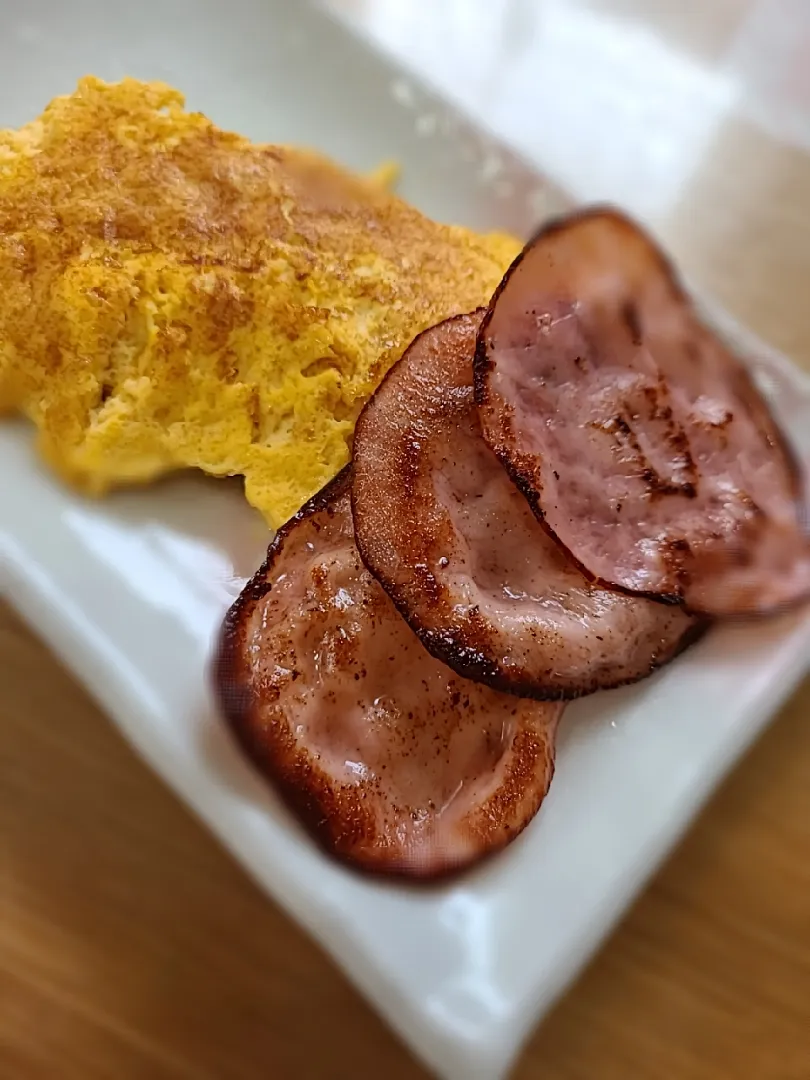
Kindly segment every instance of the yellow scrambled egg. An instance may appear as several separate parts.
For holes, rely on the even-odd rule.
[[[91,495],[189,466],[217,475],[244,474],[247,499],[276,527],[348,460],[355,418],[382,376],[418,332],[448,316],[486,303],[519,246],[514,239],[436,224],[386,191],[380,180],[354,177],[312,152],[253,143],[218,129],[202,115],[186,112],[182,95],[166,86],[128,80],[111,86],[87,77],[72,95],[54,100],[39,119],[18,131],[0,131],[0,409],[23,411],[38,427],[40,453],[65,480]]]

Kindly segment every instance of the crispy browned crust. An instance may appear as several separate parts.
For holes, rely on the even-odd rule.
[[[657,655],[644,672],[636,676],[605,681],[584,679],[575,687],[570,685],[564,690],[516,676],[505,675],[503,670],[489,660],[485,653],[450,633],[440,634],[427,629],[406,605],[394,604],[429,652],[465,678],[488,685],[494,689],[517,697],[539,701],[570,701],[593,694],[601,690],[611,690],[641,682],[665,667],[703,637],[712,622],[707,619],[699,619],[689,626],[673,646]]]
[[[686,604],[682,591],[662,592],[628,589],[619,583],[592,573],[560,539],[548,523],[541,505],[542,489],[538,474],[531,462],[515,451],[515,436],[508,419],[503,416],[499,435],[486,437],[488,444],[525,498],[549,537],[562,549],[588,580],[602,587],[668,605],[677,605],[703,621],[698,638],[713,621],[713,617]],[[540,227],[513,261],[494,293],[478,332],[473,368],[475,401],[480,408],[491,404],[489,377],[493,365],[488,354],[486,339],[497,304],[515,272],[533,249],[553,236],[591,219],[608,218],[623,230],[635,236],[640,232],[647,236],[633,220],[613,206],[597,204],[574,212],[557,216]],[[778,422],[769,404],[756,386],[747,368],[739,364],[739,382],[745,386],[749,407],[760,414],[774,436],[789,469],[791,485],[799,512],[805,511],[802,467],[797,454]],[[648,237],[649,248],[678,301],[688,309],[698,324],[714,334],[699,318],[693,301],[685,288],[673,261]],[[777,610],[753,611],[736,615],[738,619],[756,618],[790,610],[807,602],[808,596],[800,595]]]
[[[554,771],[554,738],[557,720],[535,727],[524,723],[516,733],[510,752],[508,772],[496,791],[467,819],[468,832],[476,841],[476,853],[461,860],[440,852],[429,863],[405,861],[395,847],[377,843],[380,830],[362,795],[337,786],[300,747],[295,745],[284,725],[267,726],[256,722],[257,694],[246,653],[246,633],[252,613],[271,587],[268,581],[287,537],[310,516],[326,511],[347,493],[351,483],[350,467],[346,467],[331,483],[308,502],[276,535],[264,562],[227,613],[213,663],[213,679],[224,717],[242,748],[325,852],[360,871],[430,882],[458,872],[493,855],[512,841],[534,817],[548,790]]]
[[[430,653],[467,678],[484,683],[507,694],[539,701],[568,701],[588,696],[601,690],[610,690],[634,684],[648,678],[670,663],[703,637],[710,624],[710,620],[702,619],[690,625],[672,647],[659,653],[651,662],[646,670],[637,676],[615,679],[608,682],[595,679],[583,679],[576,687],[570,686],[565,690],[555,689],[521,678],[504,676],[502,670],[491,663],[484,654],[461,641],[454,640],[451,635],[442,636],[420,628],[414,619],[408,619],[409,623]]]

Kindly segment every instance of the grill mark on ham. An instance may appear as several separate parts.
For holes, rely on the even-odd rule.
[[[700,320],[667,258],[635,224],[613,210],[596,209],[561,219],[542,230],[513,265],[495,295],[478,336],[474,382],[484,436],[548,530],[592,580],[630,593],[685,605],[690,610],[712,616],[764,614],[810,597],[810,551],[801,468],[747,369]]]
[[[428,654],[360,560],[354,541],[350,499],[350,472],[346,470],[278,533],[265,562],[227,616],[213,672],[224,713],[241,745],[327,851],[360,869],[427,879],[461,869],[509,844],[538,811],[553,775],[554,737],[563,705],[520,700],[465,680]]]
[[[693,640],[703,625],[680,610],[592,585],[546,533],[482,437],[473,391],[473,354],[484,311],[451,319],[421,334],[392,369],[362,413],[355,430],[353,500],[356,541],[362,557],[427,648],[461,675],[511,693],[541,699],[571,698],[644,678]],[[497,419],[507,432],[512,419],[507,409]]]

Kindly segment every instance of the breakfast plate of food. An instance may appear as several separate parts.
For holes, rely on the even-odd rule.
[[[722,777],[801,677],[810,656],[809,379],[690,290],[651,232],[617,207],[576,207],[492,138],[407,77],[319,10],[280,3],[193,4],[196,37],[186,35],[191,3],[162,9],[159,41],[145,17],[87,0],[69,15],[41,0],[13,18],[2,51],[6,84],[19,88],[0,130],[0,401],[2,585],[6,596],[95,696],[131,743],[267,891],[320,942],[428,1066],[447,1079],[503,1076],[532,1026],[576,974]],[[494,188],[485,162],[495,151],[510,188]],[[429,115],[440,138],[425,140],[415,119]]]

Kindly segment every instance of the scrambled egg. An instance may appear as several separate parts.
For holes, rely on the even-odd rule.
[[[384,189],[390,174],[363,180],[306,150],[260,145],[220,130],[202,115],[185,112],[183,95],[162,84],[128,80],[111,86],[87,77],[72,95],[54,100],[39,119],[18,131],[0,131],[0,409],[23,411],[37,424],[40,452],[63,479],[90,495],[190,466],[214,475],[243,474],[247,499],[276,527],[340,469],[349,457],[354,421],[366,399],[417,332],[452,314],[486,303],[520,246],[514,239],[436,224]]]

